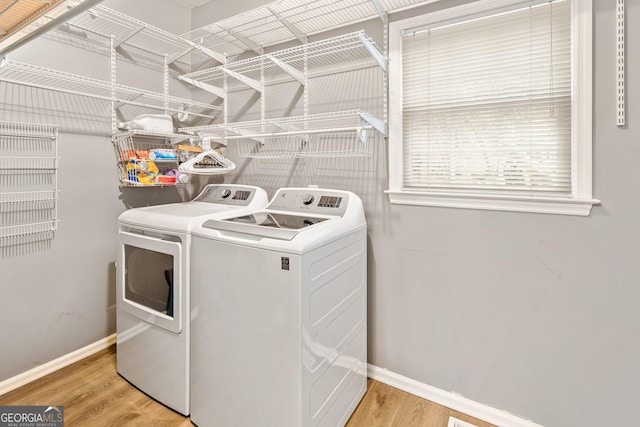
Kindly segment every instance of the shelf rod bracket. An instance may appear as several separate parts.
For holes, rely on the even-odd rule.
[[[179,76],[178,78],[183,81],[187,83],[192,85],[223,99],[226,98],[226,93],[222,88],[205,83],[183,76]]]
[[[262,55],[264,52],[263,46],[244,36],[234,31],[218,25],[221,28],[225,31],[230,35],[250,49],[257,53],[257,54]]]
[[[228,75],[236,79],[257,91],[257,92],[264,93],[264,88],[263,84],[256,80],[246,76],[240,73],[230,70],[225,67],[222,67],[222,71]]]
[[[128,98],[127,99],[126,101],[114,101],[114,109],[119,109],[123,106],[129,104],[126,102],[132,102],[139,98],[143,96],[143,94],[141,93],[136,95],[135,95]]]
[[[189,48],[182,50],[184,51],[174,53],[168,56],[167,58],[168,64],[172,64],[182,57],[194,50],[194,46],[190,46]]]
[[[119,39],[115,40],[114,41],[114,48],[118,48],[123,44],[144,30],[144,29],[145,28],[141,27],[133,30],[128,34]]]
[[[302,86],[306,85],[305,79],[303,73],[298,70],[294,67],[284,62],[278,58],[270,54],[267,54],[264,56],[288,74],[299,82]]]
[[[246,138],[248,139],[252,139],[258,142],[264,146],[264,140],[258,137],[254,138],[253,136],[258,134],[257,133],[245,129],[239,128],[232,126],[223,126],[223,130],[224,129],[229,132],[235,133],[236,135],[232,137],[232,136],[227,135],[220,137],[220,143],[225,144],[223,145],[228,145],[226,139],[229,138],[242,139]]]
[[[194,43],[190,41],[187,41],[193,48],[199,51],[209,57],[213,59],[221,64],[225,64],[227,62],[226,58],[223,54],[207,48],[198,44]]]
[[[384,122],[367,113],[360,111],[359,110],[358,114],[361,118],[371,126],[374,128],[383,135],[386,136],[386,126]]]
[[[363,45],[378,64],[381,69],[386,73],[387,71],[387,61],[385,57],[373,44],[363,33],[358,36],[361,41]]]
[[[290,22],[284,17],[279,13],[272,8],[267,5],[266,9],[278,19],[302,44],[307,43],[307,35]]]

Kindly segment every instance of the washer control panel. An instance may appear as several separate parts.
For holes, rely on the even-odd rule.
[[[194,202],[211,203],[238,206],[248,206],[250,203],[255,193],[255,188],[235,185],[208,184],[194,200]]]
[[[330,190],[310,188],[296,188],[292,189],[280,189],[273,198],[268,207],[268,209],[331,215],[334,216],[343,216],[346,210],[349,199],[349,193],[336,190]]]

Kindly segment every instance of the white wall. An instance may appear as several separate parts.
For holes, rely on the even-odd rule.
[[[115,332],[115,277],[116,219],[131,196],[120,193],[117,182],[114,153],[110,137],[110,106],[104,102],[15,85],[0,83],[0,120],[57,124],[61,126],[58,142],[59,158],[59,227],[53,240],[41,244],[12,247],[4,250],[0,259],[0,291],[3,298],[0,313],[0,381],[18,374],[101,339]],[[109,60],[104,51],[74,47],[73,42],[59,34],[48,33],[9,54],[9,59],[102,79],[109,80]],[[190,14],[188,9],[168,0],[138,0],[134,2],[123,0],[109,0],[103,4],[177,33],[190,30]],[[127,84],[131,81],[157,81],[156,91],[162,92],[162,78],[124,66],[130,72],[118,76]],[[152,191],[144,194],[148,204],[161,196]]]
[[[638,26],[627,25],[628,126],[621,129],[615,126],[615,1],[595,0],[594,83],[594,193],[603,202],[586,218],[577,217],[390,205],[383,192],[387,187],[386,146],[379,145],[372,159],[353,162],[338,160],[296,162],[244,162],[240,172],[228,179],[263,186],[270,191],[280,186],[313,184],[354,190],[364,199],[369,227],[369,362],[419,381],[522,416],[548,427],[582,426],[591,427],[637,424],[634,406],[640,374],[640,321],[637,259],[640,254],[640,199],[635,188],[640,181],[638,113],[639,87],[633,84],[640,58]],[[194,28],[267,2],[256,0],[239,3],[214,1],[193,11]],[[639,22],[640,3],[627,1],[627,23]],[[335,102],[344,87],[327,82],[328,99]],[[377,21],[365,24],[377,38],[381,27]],[[428,8],[464,3],[444,0]],[[365,99],[363,109],[375,106]],[[416,13],[406,11],[393,19]],[[375,90],[373,84],[364,89]]]

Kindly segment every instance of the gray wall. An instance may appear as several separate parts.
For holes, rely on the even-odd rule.
[[[640,201],[634,187],[640,181],[638,113],[640,87],[634,84],[640,53],[638,26],[627,25],[628,126],[619,130],[615,125],[615,1],[595,0],[594,87],[594,196],[604,202],[588,218],[389,205],[383,192],[387,187],[386,146],[378,143],[372,157],[359,160],[324,160],[293,162],[249,162],[237,157],[239,172],[224,179],[264,186],[272,193],[279,186],[315,184],[355,190],[364,199],[369,227],[369,363],[448,391],[454,391],[471,399],[521,415],[547,427],[636,425],[635,405],[640,374],[640,311],[635,309],[640,296],[636,268],[640,235]],[[3,350],[0,354],[0,381],[114,333],[114,290],[115,218],[124,209],[114,175],[111,148],[108,137],[107,107],[42,92],[0,85],[2,119],[62,123],[65,129],[60,138],[60,228],[50,245],[0,259],[3,305],[0,326]],[[99,59],[49,39],[33,41],[11,57],[76,72],[107,73]],[[113,0],[104,3],[179,34],[190,24],[187,11],[168,2]],[[193,28],[266,3],[262,0],[235,2],[216,0],[191,12]],[[376,108],[376,74],[361,80],[375,96],[362,102],[364,108]],[[640,21],[640,3],[627,1],[627,23]],[[346,86],[343,81],[318,81],[331,97]],[[139,204],[157,202],[155,195],[136,193],[129,198],[148,199]],[[379,23],[366,23],[367,30],[379,38]],[[432,8],[454,3],[443,1]]]
[[[638,26],[627,25],[628,127],[615,127],[615,1],[594,0],[594,196],[603,201],[588,218],[550,215],[390,205],[383,192],[387,187],[386,147],[381,143],[371,159],[358,161],[336,160],[293,162],[244,162],[242,171],[228,179],[264,186],[269,192],[280,186],[315,184],[355,190],[364,199],[369,227],[369,362],[419,381],[522,416],[548,427],[637,425],[635,405],[640,374],[640,311],[636,309],[640,296],[636,267],[640,240],[640,200],[634,187],[640,182],[638,113],[640,87],[634,83],[640,58]],[[194,10],[193,27],[267,3],[256,0],[239,3],[215,1]],[[627,1],[627,23],[640,22],[640,3]],[[381,33],[379,22],[365,24],[375,37]],[[345,89],[326,84],[328,99]],[[443,7],[454,2],[441,2],[430,7]],[[366,98],[363,109],[375,106]]]
[[[106,337],[115,332],[115,278],[116,218],[131,198],[119,191],[110,134],[110,106],[104,102],[15,85],[0,83],[0,120],[57,124],[61,126],[58,140],[59,168],[59,227],[53,239],[39,244],[4,248],[0,258],[0,288],[2,303],[0,314],[0,338],[3,344],[0,353],[0,381],[16,375]],[[9,59],[102,79],[109,80],[109,57],[105,51],[74,47],[74,42],[59,33],[48,33],[9,54]],[[177,33],[190,30],[190,9],[167,0],[110,0],[104,4]],[[149,71],[120,64],[119,82],[127,84],[142,83],[157,91],[162,92],[162,77],[150,75]],[[159,198],[158,194],[141,189],[135,198],[152,200]]]

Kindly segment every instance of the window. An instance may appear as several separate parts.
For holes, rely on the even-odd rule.
[[[392,203],[583,215],[588,215],[593,204],[591,189],[591,0],[528,1],[516,0],[481,0],[475,2],[395,22],[390,25],[390,104],[389,137],[390,187],[388,193]]]

